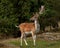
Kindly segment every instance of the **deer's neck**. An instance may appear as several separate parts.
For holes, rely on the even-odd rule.
[[[35,29],[37,33],[38,32],[40,31],[40,25],[37,20],[34,21],[35,25]]]
[[[34,21],[35,25],[35,29],[37,30],[37,20]]]

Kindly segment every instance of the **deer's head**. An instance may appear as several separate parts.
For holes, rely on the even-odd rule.
[[[39,15],[38,15],[37,11],[34,15],[33,13],[33,17],[29,19],[32,20],[37,20]]]

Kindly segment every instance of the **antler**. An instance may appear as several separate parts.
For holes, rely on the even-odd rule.
[[[33,12],[33,17],[29,19],[32,20],[37,20],[39,16],[39,14],[43,14],[44,8],[43,4],[40,9],[39,7],[39,13],[37,12],[34,14]]]
[[[44,8],[43,4],[40,9],[39,7],[39,14],[43,14]]]

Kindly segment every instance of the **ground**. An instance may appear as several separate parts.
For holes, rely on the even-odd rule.
[[[1,40],[0,43],[0,48],[60,48],[60,41],[58,39],[57,41],[45,40],[38,38],[36,40],[36,46],[33,46],[33,43],[32,38],[28,37],[30,38],[27,38],[27,43],[28,41],[29,46],[26,46],[24,42],[23,41],[23,45],[24,46],[20,47],[20,38],[13,38],[5,40]]]

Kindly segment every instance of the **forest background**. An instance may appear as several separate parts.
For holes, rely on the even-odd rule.
[[[1,37],[0,38],[1,38],[5,36],[8,36],[6,37],[11,36],[9,37],[13,36],[12,37],[20,36],[20,32],[19,29],[15,27],[15,25],[19,25],[20,23],[27,22],[31,22],[29,19],[31,18],[34,12],[38,12],[38,11],[42,4],[43,5],[45,6],[45,12],[41,15],[39,17],[40,30],[45,31],[45,27],[48,26],[52,26],[53,28],[57,28],[58,27],[58,23],[60,20],[60,0],[0,0],[0,36],[3,36]]]

